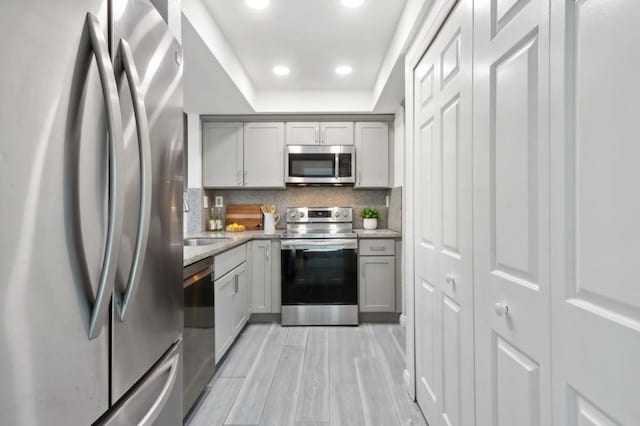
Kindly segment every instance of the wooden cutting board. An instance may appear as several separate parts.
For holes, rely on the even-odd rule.
[[[226,209],[226,225],[236,223],[245,226],[246,230],[263,230],[263,216],[259,205],[244,204],[246,205],[228,205]]]

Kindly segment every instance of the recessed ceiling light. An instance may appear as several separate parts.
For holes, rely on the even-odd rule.
[[[286,66],[282,65],[278,65],[273,68],[273,72],[277,75],[281,76],[285,76],[289,74],[290,74],[290,69]]]
[[[352,69],[350,66],[346,65],[339,65],[341,66],[337,66],[335,70],[336,74],[343,76],[344,76],[348,75],[352,73]]]
[[[361,6],[364,2],[364,0],[342,0],[343,5],[346,7],[351,8],[355,8]]]
[[[269,4],[269,0],[245,0],[247,5],[251,8],[260,10],[263,9],[267,8]]]

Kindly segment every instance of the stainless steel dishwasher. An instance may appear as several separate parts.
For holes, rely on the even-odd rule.
[[[183,370],[184,374],[183,393],[183,418],[187,415],[194,404],[215,373],[215,327],[213,265],[213,258],[209,257],[184,268],[183,276],[184,300],[184,357]]]

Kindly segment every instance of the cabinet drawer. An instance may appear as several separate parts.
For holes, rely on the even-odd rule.
[[[241,245],[214,257],[214,279],[218,279],[242,263],[246,261],[247,257],[246,252],[246,244]]]
[[[359,243],[359,254],[362,256],[370,255],[371,256],[387,256],[395,254],[395,240],[391,239],[361,239]]]

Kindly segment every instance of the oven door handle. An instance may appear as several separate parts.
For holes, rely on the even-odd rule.
[[[357,249],[357,240],[353,239],[347,240],[327,239],[329,240],[283,240],[281,248],[283,250],[289,250],[293,249],[302,250],[312,250],[319,249],[323,250],[330,249],[333,251],[340,250],[350,250]]]
[[[318,252],[337,252],[345,249],[341,248],[303,248],[300,250],[303,250],[305,252],[309,252],[313,253]]]

